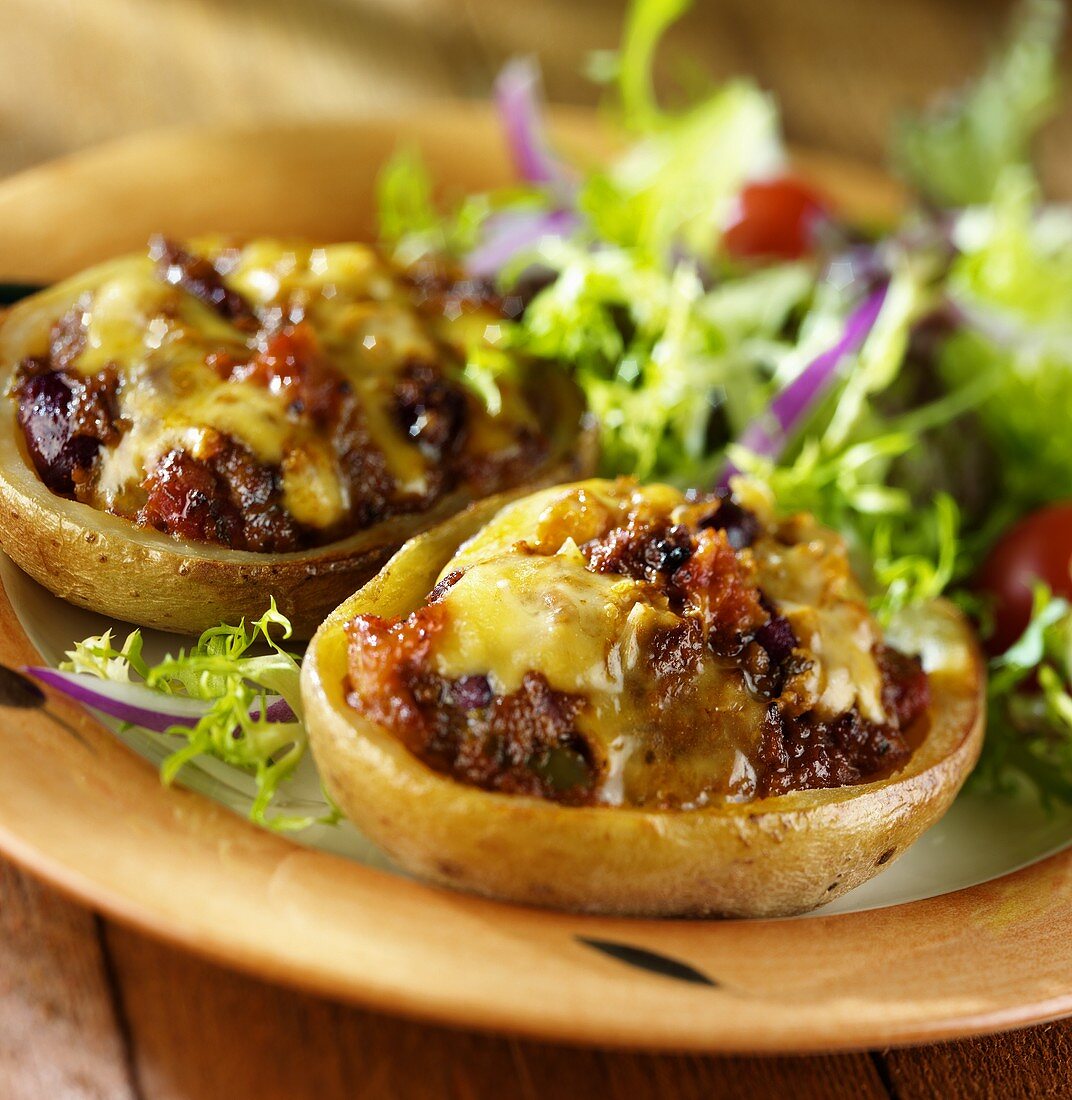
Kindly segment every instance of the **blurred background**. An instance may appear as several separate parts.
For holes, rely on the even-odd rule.
[[[448,96],[483,97],[503,60],[518,52],[538,55],[552,101],[594,103],[599,93],[582,75],[588,52],[615,46],[625,0],[332,0],[0,0],[0,174],[128,133],[162,125],[224,123],[348,115]],[[882,163],[890,121],[899,108],[920,103],[936,90],[954,86],[977,68],[1003,27],[1010,0],[698,0],[692,13],[672,32],[660,62],[665,72],[684,56],[718,76],[749,72],[778,95],[790,140]],[[1072,127],[1066,87],[1064,116],[1049,128],[1043,146],[1044,175],[1052,195],[1072,198]]]

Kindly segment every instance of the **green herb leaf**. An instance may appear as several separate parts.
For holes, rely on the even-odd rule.
[[[984,211],[967,213],[957,224],[956,237],[962,249],[949,274],[946,293],[966,321],[942,348],[938,367],[947,385],[955,392],[985,380],[991,391],[978,409],[994,453],[1000,457],[1000,486],[993,502],[1017,514],[1051,500],[1067,497],[1072,479],[1072,437],[1067,429],[1067,410],[1072,407],[1072,213],[1055,209],[1037,217],[1038,191],[1027,172],[1012,170],[1001,177],[993,204]]]
[[[395,245],[410,235],[435,232],[441,220],[432,198],[432,182],[425,162],[419,151],[413,147],[404,147],[397,150],[380,171],[376,188],[380,240]]]

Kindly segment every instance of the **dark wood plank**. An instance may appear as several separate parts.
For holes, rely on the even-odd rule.
[[[1035,1100],[1039,1098],[1066,1098],[1072,1095],[1072,1019],[1057,1023],[980,1039],[889,1052],[883,1055],[891,1088],[898,1100],[925,1100],[936,1096],[946,1100]]]
[[[11,865],[0,862],[0,1094],[6,1100],[137,1100],[128,1075],[124,1039],[113,1008],[106,965],[101,952],[94,916],[15,870]]]
[[[245,1097],[314,1096],[321,1100],[358,1096],[372,1100],[439,1100],[452,1096],[472,1100],[541,1100],[546,1097],[597,1096],[610,1100],[633,1100],[780,1097],[885,1100],[887,1093],[868,1055],[810,1058],[717,1058],[641,1055],[566,1048],[457,1031],[389,1018],[276,988],[165,947],[137,933],[108,924],[106,938],[134,1043],[137,1075],[146,1100],[241,1100]]]

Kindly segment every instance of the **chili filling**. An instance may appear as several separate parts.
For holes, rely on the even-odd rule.
[[[501,376],[499,410],[493,415],[463,377],[467,356],[503,316],[503,304],[491,291],[432,264],[416,276],[393,268],[369,249],[359,245],[299,246],[260,241],[238,248],[216,241],[199,248],[154,237],[147,255],[121,262],[54,323],[46,342],[18,365],[10,390],[30,461],[49,490],[182,539],[259,552],[286,552],[326,544],[400,514],[427,510],[462,485],[487,494],[524,479],[549,453],[549,440],[522,386],[508,370]]]
[[[348,701],[353,708],[397,734],[414,754],[435,770],[483,789],[532,795],[573,805],[598,803],[688,809],[722,800],[743,801],[801,790],[857,784],[888,775],[906,763],[930,702],[928,679],[918,659],[888,646],[868,613],[839,539],[804,516],[781,521],[728,495],[685,498],[666,488],[637,489],[630,483],[592,483],[544,492],[506,509],[450,561],[424,607],[395,621],[360,615],[349,623]]]

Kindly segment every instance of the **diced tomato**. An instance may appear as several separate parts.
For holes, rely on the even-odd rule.
[[[813,249],[815,224],[829,213],[829,205],[820,193],[795,177],[782,176],[771,179],[749,183],[740,192],[723,235],[723,245],[730,256],[740,259],[795,259],[807,255]]]

